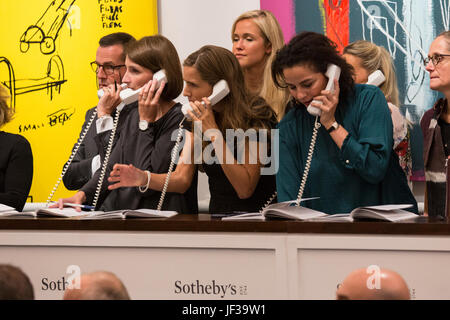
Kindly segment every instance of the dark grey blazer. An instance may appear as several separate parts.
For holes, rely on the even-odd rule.
[[[91,166],[92,160],[96,155],[100,154],[102,160],[103,160],[108,143],[111,130],[97,134],[96,125],[97,115],[88,131],[63,179],[63,182],[66,188],[70,190],[77,190],[82,188],[92,177],[92,171]],[[131,109],[137,108],[137,103],[133,103],[124,107],[121,112],[118,126],[114,140],[114,146],[120,135],[121,128],[125,122]],[[82,127],[79,137],[82,135],[96,107],[90,109],[86,112],[85,121]],[[115,111],[112,116],[115,118]],[[77,143],[75,143],[72,152],[74,149]]]

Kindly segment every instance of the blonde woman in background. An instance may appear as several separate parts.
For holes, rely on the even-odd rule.
[[[245,82],[250,92],[259,95],[265,99],[275,112],[279,121],[280,121],[286,112],[286,107],[289,95],[288,90],[275,87],[271,74],[271,66],[277,51],[285,45],[282,31],[278,22],[271,12],[264,10],[252,10],[244,13],[237,18],[233,24],[232,29],[233,54],[236,56],[244,72]]]
[[[390,110],[393,124],[393,132],[394,144],[393,148],[399,157],[400,164],[406,175],[408,181],[410,181],[412,166],[412,162],[410,144],[409,121],[405,119],[400,112],[398,107],[400,103],[397,82],[394,65],[390,55],[385,48],[364,40],[360,40],[350,44],[344,49],[343,56],[349,64],[353,66],[355,73],[354,75],[355,83],[360,84],[367,83],[369,75],[378,70],[382,72],[386,79],[379,87],[385,96]]]
[[[12,207],[18,211],[22,211],[30,190],[33,176],[33,158],[31,148],[29,143],[23,136],[0,131],[0,204],[6,205]],[[0,127],[11,121],[13,116],[13,112],[8,106],[7,102],[10,98],[6,89],[0,84]]]

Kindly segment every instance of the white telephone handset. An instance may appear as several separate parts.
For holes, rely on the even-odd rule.
[[[337,66],[333,64],[329,64],[327,68],[326,74],[325,74],[328,79],[328,82],[326,86],[325,90],[334,91],[334,79],[338,80],[340,76],[341,71],[340,67]],[[311,115],[316,116],[320,116],[321,114],[321,109],[315,107],[311,105],[307,106],[307,110]],[[317,102],[320,103],[319,101],[313,100],[313,102]]]
[[[373,85],[378,87],[386,81],[386,79],[384,75],[381,70],[376,70],[375,72],[371,73],[368,77],[368,82],[365,84]]]
[[[120,86],[124,89],[120,92],[121,101],[126,105],[130,104],[138,100],[139,96],[140,91],[141,92],[142,88],[137,89],[136,91],[126,87],[128,86],[124,83],[123,82]],[[160,85],[163,80],[167,83],[167,78],[164,70],[162,69],[155,73],[152,80],[156,80],[157,84],[156,88],[157,90],[160,86]],[[99,89],[98,92],[98,96],[99,100],[103,95],[104,93],[103,89]]]
[[[114,121],[112,132],[111,132],[109,141],[105,156],[100,173],[99,181],[98,182],[96,191],[92,205],[95,208],[100,195],[101,189],[106,172],[106,170],[109,160],[116,131],[121,110],[122,109],[118,109],[117,115]],[[142,86],[140,89],[134,90],[127,88],[123,90],[119,93],[122,101],[121,104],[126,105],[133,103],[139,99],[139,94],[142,90]],[[154,74],[152,80],[157,81],[156,90],[160,87],[162,81],[167,82],[167,78],[164,70],[162,69],[155,73]]]
[[[216,104],[229,94],[230,90],[228,85],[226,81],[222,79],[215,84],[213,88],[213,92],[212,93],[207,99],[211,101],[211,105],[215,105]],[[189,114],[188,116],[188,111],[192,111],[192,109],[189,102],[182,105],[182,111],[186,118],[190,119]]]
[[[183,126],[182,125],[185,119],[190,119],[188,111],[192,109],[189,103],[187,103],[182,106],[182,111],[185,116],[179,125],[178,133],[175,144],[172,150],[171,157],[171,161],[169,167],[168,173],[167,173],[157,208],[158,211],[161,211],[169,183],[172,171],[177,157],[183,130]],[[207,98],[211,101],[211,105],[214,105],[223,99],[230,92],[228,84],[225,80],[220,80],[214,85],[212,94]]]
[[[61,174],[47,200],[47,207],[69,167],[78,151],[79,148],[91,126],[98,112],[95,109],[85,129],[81,135],[69,159],[65,165]],[[104,160],[102,165],[101,172],[96,192],[94,198],[93,205],[94,209],[97,203],[105,174],[110,154],[112,150],[112,146],[120,115],[120,108],[118,112],[113,124],[113,128],[110,137]],[[120,92],[121,102],[122,105],[126,105],[134,102],[138,100],[141,89],[133,90],[125,87],[127,86],[124,82],[121,86],[123,90]],[[168,82],[164,69],[161,69],[153,75],[153,80],[157,80],[157,89],[159,88],[162,81]],[[105,93],[102,88],[97,92],[99,100]]]

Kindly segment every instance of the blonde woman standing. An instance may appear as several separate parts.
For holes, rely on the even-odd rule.
[[[271,76],[271,65],[278,50],[284,46],[284,39],[282,31],[278,22],[274,16],[270,11],[262,10],[252,10],[244,13],[237,18],[233,24],[231,33],[233,45],[232,51],[238,60],[244,72],[245,82],[249,91],[264,98],[276,113],[280,121],[286,112],[286,105],[288,100],[289,94],[287,90],[276,87]]]

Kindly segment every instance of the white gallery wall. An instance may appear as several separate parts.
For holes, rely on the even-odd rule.
[[[220,46],[231,49],[231,35],[230,35],[232,24],[237,17],[243,12],[256,9],[260,9],[260,0],[158,0],[159,32],[171,40],[177,49],[182,61],[190,54],[204,45],[211,44]]]
[[[210,44],[224,47],[231,50],[232,45],[231,40],[231,28],[235,19],[243,12],[256,9],[260,9],[260,0],[158,0],[159,33],[170,39],[175,46],[182,61],[191,53],[195,51],[204,45]],[[203,173],[199,173],[198,189],[199,209],[202,211],[207,211],[209,202],[209,190],[207,176]],[[180,97],[178,101],[183,102],[188,101],[184,98]]]

